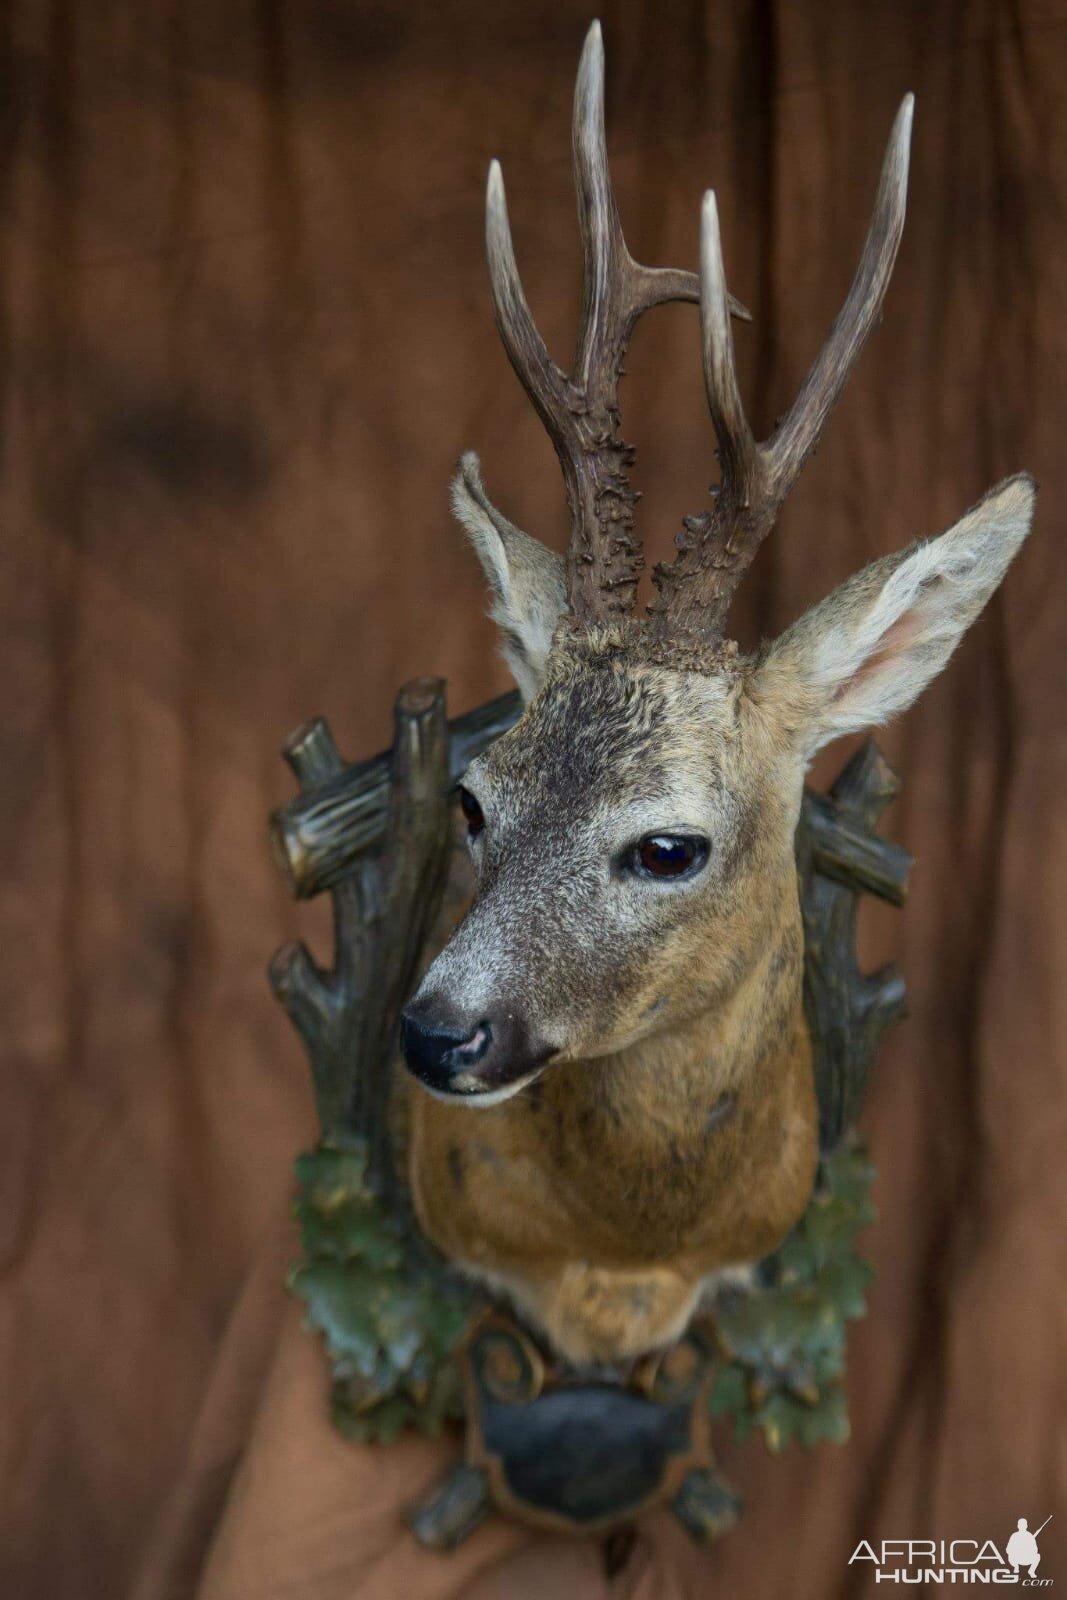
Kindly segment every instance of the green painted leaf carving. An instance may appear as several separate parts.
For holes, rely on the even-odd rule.
[[[847,1400],[841,1381],[845,1365],[847,1322],[866,1313],[866,1292],[874,1271],[857,1251],[857,1235],[877,1218],[871,1197],[875,1172],[860,1141],[848,1138],[822,1160],[814,1194],[804,1217],[778,1251],[759,1266],[759,1283],[748,1291],[721,1295],[713,1316],[728,1359],[719,1372],[708,1403],[711,1416],[732,1416],[739,1439],[761,1427],[770,1448],[777,1453],[795,1439],[807,1447],[826,1440],[841,1442],[848,1438]]]
[[[343,1148],[324,1145],[298,1158],[296,1207],[305,1259],[290,1272],[289,1287],[306,1303],[308,1323],[323,1335],[333,1375],[331,1410],[337,1428],[353,1439],[390,1442],[408,1425],[434,1435],[448,1418],[462,1416],[462,1393],[455,1350],[480,1302],[475,1291],[447,1269],[419,1233],[413,1218],[392,1213],[366,1183],[364,1149],[355,1142]],[[708,1401],[712,1416],[732,1416],[739,1438],[759,1427],[776,1453],[795,1441],[807,1446],[848,1437],[847,1405],[841,1382],[845,1362],[847,1321],[863,1315],[872,1270],[856,1251],[856,1236],[876,1218],[870,1195],[875,1174],[860,1143],[847,1140],[823,1160],[808,1212],[774,1256],[761,1264],[755,1288],[721,1296],[713,1315],[726,1356]]]
[[[437,1433],[446,1417],[462,1414],[462,1396],[453,1354],[475,1304],[471,1292],[434,1254],[411,1219],[392,1213],[367,1183],[364,1147],[356,1142],[340,1148],[324,1144],[298,1158],[295,1212],[300,1225],[305,1258],[289,1274],[289,1288],[306,1303],[306,1322],[323,1336],[333,1375],[331,1410],[336,1425],[350,1437],[388,1442],[409,1424],[426,1433]]]

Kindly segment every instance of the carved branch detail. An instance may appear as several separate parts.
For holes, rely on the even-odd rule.
[[[308,899],[339,884],[353,869],[362,855],[382,843],[387,831],[393,751],[387,751],[360,763],[323,770],[319,779],[309,774],[298,797],[275,811],[270,820],[270,834],[275,857],[294,898]],[[454,786],[471,761],[518,721],[522,708],[518,691],[512,691],[447,723],[447,785]],[[294,737],[296,741],[307,734],[302,729]]]
[[[867,741],[841,772],[827,799],[808,790],[796,841],[805,937],[804,1002],[814,1049],[822,1150],[832,1150],[859,1113],[872,1059],[885,1031],[905,1013],[904,979],[892,964],[869,976],[860,973],[855,956],[855,929],[859,892],[870,892],[897,906],[904,902],[912,859],[904,850],[876,837],[873,826],[899,790],[899,782],[872,739]]]
[[[332,877],[335,955],[333,968],[324,971],[301,943],[288,944],[276,953],[270,968],[270,983],[304,1042],[311,1065],[320,1122],[327,1142],[343,1144],[356,1135],[367,1141],[367,1180],[378,1193],[388,1193],[393,1183],[388,1124],[389,1076],[399,1012],[410,990],[425,941],[441,903],[449,858],[447,733],[442,680],[419,679],[404,685],[396,699],[394,748],[376,772],[374,842],[385,840],[384,848],[371,854],[364,846],[345,855],[345,866]],[[357,769],[345,768],[324,720],[304,724],[287,742],[283,753],[301,784],[303,795],[320,795]]]

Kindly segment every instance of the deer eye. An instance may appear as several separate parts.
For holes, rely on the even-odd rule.
[[[469,790],[461,786],[459,790],[459,798],[461,809],[468,825],[468,835],[471,840],[475,839],[484,831],[485,821],[482,809],[478,801]]]
[[[694,835],[655,834],[644,838],[629,850],[624,863],[640,876],[676,879],[695,874],[704,866],[708,858],[709,846],[707,839]]]

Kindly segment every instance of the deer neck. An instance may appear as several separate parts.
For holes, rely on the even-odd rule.
[[[551,1067],[538,1087],[563,1137],[576,1130],[579,1143],[594,1138],[600,1150],[595,1180],[600,1184],[609,1149],[627,1153],[628,1165],[644,1159],[651,1168],[670,1162],[681,1149],[705,1144],[716,1132],[741,1119],[750,1121],[755,1105],[771,1106],[788,1089],[806,1038],[802,999],[803,943],[799,915],[787,920],[734,990],[719,1004],[673,1028],[664,1029],[616,1053]]]

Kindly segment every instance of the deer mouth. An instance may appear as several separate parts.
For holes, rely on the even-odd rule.
[[[472,1082],[470,1086],[454,1086],[447,1090],[439,1089],[424,1082],[423,1087],[436,1099],[452,1103],[463,1102],[481,1108],[487,1108],[512,1098],[537,1080],[544,1070],[543,1064],[507,1082],[491,1088],[479,1082]]]

